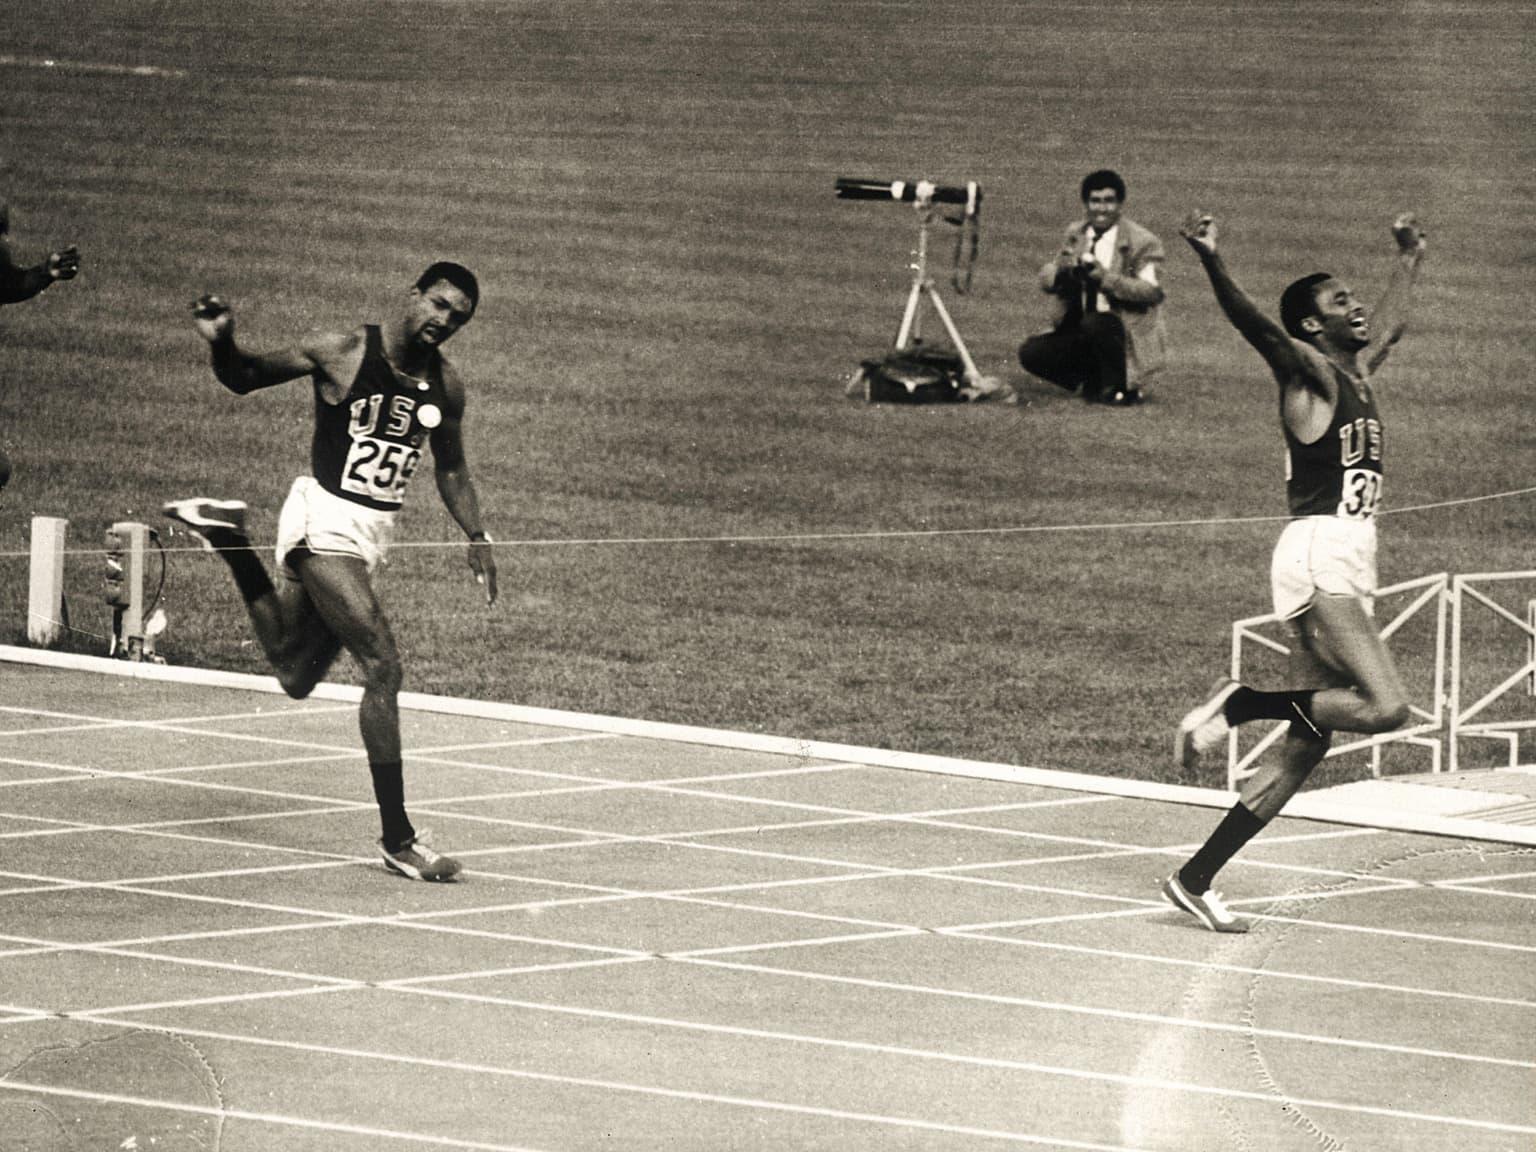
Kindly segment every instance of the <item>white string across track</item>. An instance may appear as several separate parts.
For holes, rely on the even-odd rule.
[[[954,537],[1167,530],[1285,522],[1292,518],[1287,515],[1071,523],[1043,525],[1017,525],[908,529],[882,529],[746,534],[685,535],[642,537],[497,538],[498,547],[538,547],[665,546],[719,544],[777,544],[916,539]],[[1383,510],[1378,516],[1383,518],[1510,499],[1536,494],[1536,486]],[[389,550],[463,548],[467,542],[461,539],[438,541],[393,541]],[[209,550],[201,544],[166,548],[171,554]],[[66,549],[66,555],[96,555],[100,548]],[[29,556],[29,551],[0,551],[0,558]],[[252,542],[252,547],[271,547],[271,542]]]

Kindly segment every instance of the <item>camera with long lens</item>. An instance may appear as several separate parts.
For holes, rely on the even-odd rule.
[[[967,216],[974,216],[980,209],[982,193],[979,185],[973,181],[965,185],[941,185],[925,180],[885,180],[862,178],[838,177],[835,181],[835,190],[837,198],[853,200],[887,200],[925,205],[933,203],[963,205]]]

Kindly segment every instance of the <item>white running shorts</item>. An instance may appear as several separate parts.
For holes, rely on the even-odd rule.
[[[336,496],[323,488],[314,477],[304,476],[295,480],[280,513],[276,549],[277,564],[283,575],[290,579],[297,579],[297,575],[285,560],[294,547],[302,545],[315,554],[355,556],[363,560],[370,573],[382,563],[393,532],[396,512],[371,509]]]
[[[1302,614],[1318,595],[1354,596],[1361,599],[1369,615],[1377,585],[1377,533],[1374,519],[1356,520],[1333,516],[1310,516],[1291,521],[1279,537],[1272,556],[1271,583],[1275,616],[1289,620]]]

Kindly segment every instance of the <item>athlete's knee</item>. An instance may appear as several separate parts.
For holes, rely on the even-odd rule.
[[[403,679],[403,667],[398,655],[391,646],[389,650],[364,658],[360,660],[366,689],[372,692],[394,694],[399,692]]]
[[[275,670],[279,683],[287,695],[294,699],[305,699],[310,695],[323,677],[325,669],[308,660],[293,660],[277,664]]]
[[[300,677],[285,673],[279,672],[277,677],[280,685],[289,697],[296,700],[306,699],[311,693],[315,685]]]
[[[1402,726],[1409,719],[1410,711],[1407,701],[1394,693],[1380,696],[1366,696],[1362,698],[1361,720],[1362,730],[1369,733],[1378,733],[1390,731]]]

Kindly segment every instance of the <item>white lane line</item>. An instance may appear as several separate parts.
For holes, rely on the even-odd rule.
[[[584,776],[580,785],[559,788],[506,790],[434,798],[420,802],[420,806],[434,806],[453,816],[455,810],[446,806],[495,801],[532,801],[553,797],[565,797],[621,791],[647,792],[665,796],[684,796],[729,804],[829,814],[829,819],[745,825],[671,835],[721,835],[751,833],[767,829],[793,829],[872,822],[915,823],[987,833],[1026,837],[1038,835],[1025,830],[943,821],[938,818],[948,815],[975,814],[1098,804],[1113,798],[1095,796],[914,812],[860,810],[846,807],[787,800],[721,790],[684,787],[669,781],[630,781]],[[457,764],[466,767],[481,767],[477,765]]]
[[[1395,996],[1419,996],[1525,1009],[1536,1009],[1536,1001],[1362,980],[1292,971],[1234,965],[1205,960],[1194,960],[1115,949],[1098,948],[1023,937],[990,934],[968,930],[940,928],[934,934],[964,939],[975,939],[1012,946],[1085,955],[1103,959],[1122,960],[1228,974],[1335,986],[1354,990],[1387,992]]]
[[[416,987],[399,989],[404,994],[630,1023],[642,1023],[707,1033],[808,1045],[815,1047],[989,1069],[1022,1072],[1088,1082],[1161,1089],[1219,1099],[1257,1100],[1273,1104],[1273,1096],[1264,1091],[1251,1091],[996,1057],[975,1056],[892,1045],[729,1026],[689,1023],[639,1015]],[[1292,1105],[1489,1131],[1536,1135],[1536,1127],[1338,1101],[1289,1097]],[[416,1062],[419,1058],[360,1052],[323,1045],[212,1033],[203,1030],[164,1026],[165,1030],[188,1036],[199,1036],[275,1046],[288,1049]],[[566,1083],[590,1083],[604,1087],[618,1087],[611,1082],[525,1071],[499,1070],[508,1075],[546,1078]],[[69,1018],[90,1019],[95,1013],[70,1013]]]
[[[379,1060],[431,1069],[629,1093],[708,1104],[721,1104],[749,1109],[877,1125],[886,1127],[998,1140],[1017,1144],[1071,1149],[1077,1152],[1151,1152],[1133,1147],[1027,1134],[711,1093],[657,1087],[586,1077],[564,1076],[442,1060],[432,1060],[322,1046],[298,1046],[182,1029],[152,1029],[208,1039],[223,1039],[290,1049],[301,1047],[318,1054]],[[386,1130],[236,1109],[174,1103],[144,1098],[36,1086],[0,1080],[0,1088],[109,1103],[125,1104],[170,1111],[268,1123],[288,1127],[411,1141],[422,1144],[487,1152],[538,1152],[523,1146],[504,1145]]]
[[[0,840],[13,839],[24,839],[60,835],[76,834],[85,831],[106,831],[111,830],[104,826],[52,820],[45,817],[23,817],[10,813],[0,813],[0,820],[28,819],[39,822],[46,822],[54,826],[6,832],[0,832]]]
[[[190,938],[184,934],[170,937],[155,937],[99,942],[57,941],[6,933],[0,939],[25,945],[26,949],[16,955],[70,952],[102,953],[128,956],[190,966],[218,966],[237,972],[307,979],[329,980],[350,986],[371,983],[347,978],[314,976],[309,974],[228,962],[213,962],[173,953],[149,952],[148,945]],[[460,937],[530,945],[580,953],[596,953],[606,958],[623,959],[651,959],[657,956],[652,951],[558,939],[527,934],[473,929],[460,926],[403,922],[395,917],[336,917],[322,923],[281,926],[290,929],[380,926],[431,932],[442,937]],[[98,1011],[118,1011],[127,1009],[103,1008]]]
[[[1440,883],[1452,885],[1473,885],[1482,883],[1501,882],[1509,880],[1521,880],[1536,879],[1536,871],[1525,870],[1516,872],[1450,878],[1432,883]]]
[[[102,778],[127,779],[206,787],[210,789],[256,791],[249,788],[211,782],[179,780],[177,774],[204,773],[351,761],[365,762],[365,754],[360,748],[344,752],[329,752],[320,754],[223,762],[126,771],[53,762],[31,761],[0,757],[0,763],[44,769],[69,775],[30,779],[0,780],[0,788],[42,783],[55,783]]]
[[[138,774],[148,778],[158,780],[181,774],[291,767],[306,765],[339,764],[348,761],[356,761],[361,767],[366,761],[366,752],[360,747],[348,752],[329,752],[305,755],[274,757],[265,757],[258,759],[199,763],[138,770]]]
[[[414,1144],[483,1152],[542,1152],[529,1146],[497,1144],[290,1116],[220,1106],[200,1105],[115,1093],[94,1092],[18,1081],[0,1080],[0,1089],[23,1094],[31,1094],[103,1104],[137,1107],[183,1114],[271,1124],[286,1128],[362,1136],[380,1140],[409,1141]]]
[[[1302,843],[1338,839],[1348,839],[1366,837],[1379,837],[1385,834],[1382,830],[1371,828],[1346,828],[1326,831],[1268,835],[1256,843],[1256,847],[1268,845]],[[1191,853],[1201,845],[1191,844],[1187,847]]]
[[[174,717],[154,720],[138,720],[88,717],[78,714],[0,705],[0,712],[14,714],[33,715],[51,719],[70,720],[69,724],[34,729],[0,729],[0,740],[16,737],[120,730],[126,728],[155,728],[167,725],[228,722],[251,719],[283,719],[357,711],[354,705],[324,705],[307,708],[276,711],[249,711],[203,716]]]
[[[373,983],[372,986],[385,991],[398,986],[403,988],[419,983],[438,983],[449,984],[462,981],[477,980],[506,976],[517,976],[570,971],[589,968],[612,967],[655,961],[658,957],[654,954],[630,956],[614,956],[591,959],[549,962],[475,971],[460,972],[437,976],[421,976]]]
[[[720,782],[822,774],[842,774],[868,769],[869,765],[842,761],[829,761],[815,762],[813,757],[813,763],[795,764],[789,767],[715,772],[660,779],[650,783],[666,786],[712,782]]]
[[[1536,1070],[1536,1061],[1375,1041],[1349,1039],[1332,1036],[1204,1020],[991,993],[976,992],[868,978],[811,972],[772,965],[761,965],[711,959],[729,950],[702,949],[664,954],[663,959],[686,963],[914,995],[1028,1008],[1053,1013],[1186,1029],[1197,1032],[1263,1037],[1309,1044],[1459,1062]],[[692,1027],[692,1022],[676,1021],[678,1027]]]
[[[148,1000],[136,1005],[113,1005],[54,1013],[65,1021],[89,1017],[101,1024],[111,1020],[120,1012],[165,1012],[180,1008],[211,1008],[215,1006],[246,1005],[262,1000],[288,1000],[315,995],[329,995],[333,992],[348,992],[365,991],[372,986],[363,979],[345,983],[331,982],[324,985],[310,985],[305,988],[270,988],[260,992],[226,992],[220,995],[197,995],[176,1000]]]
[[[114,776],[120,774],[105,770],[100,770],[48,761],[42,761],[12,757],[0,757],[0,764],[6,764],[15,766],[56,772],[83,773],[105,776]]]
[[[34,955],[54,955],[62,953],[80,953],[152,961],[186,967],[211,969],[242,975],[256,975],[273,978],[297,980],[341,987],[367,987],[370,982],[352,978],[340,977],[177,955],[164,955],[127,947],[89,943],[66,943],[8,934],[3,939],[28,944],[27,949],[7,954],[12,957]],[[124,1010],[114,1007],[98,1009],[103,1012]],[[283,994],[290,994],[304,990],[284,989]]]
[[[1536,946],[1507,942],[1410,931],[1400,928],[1381,928],[1357,924],[1329,922],[1267,914],[1257,918],[1285,924],[1294,924],[1349,933],[1384,936],[1396,939],[1531,954],[1536,953]],[[1228,904],[1258,904],[1288,902],[1297,897],[1287,896],[1279,899],[1274,898],[1232,901]],[[1369,890],[1359,890],[1329,895],[1348,896],[1363,894]]]
[[[927,934],[926,930],[918,928],[893,928],[857,933],[836,934],[817,938],[796,938],[767,942],[717,946],[679,952],[660,953],[657,958],[667,960],[679,957],[733,955],[769,950],[777,952],[799,948],[818,947],[833,944],[862,943],[877,940],[889,940],[923,935]]]
[[[13,1023],[51,1018],[52,1014],[32,1009],[0,1003],[0,1014],[4,1014],[4,1023]]]
[[[352,926],[370,921],[339,917],[332,920],[298,923],[290,923],[192,933],[177,933],[160,936],[108,941],[73,942],[0,934],[0,942],[20,943],[32,941],[25,946],[7,950],[0,954],[6,957],[19,957],[76,951],[130,954],[134,948],[145,949],[152,945],[224,940],[256,935],[284,933]],[[195,961],[193,957],[181,957],[174,953],[145,952],[144,958],[177,963],[185,959]],[[284,970],[268,970],[272,974],[286,976],[295,974]],[[234,971],[246,971],[245,965],[229,964]]]
[[[1434,888],[1470,894],[1493,896],[1501,898],[1531,901],[1536,899],[1536,893],[1491,886],[1484,884],[1465,884],[1441,882],[1436,882],[1427,886]]]

